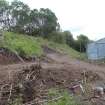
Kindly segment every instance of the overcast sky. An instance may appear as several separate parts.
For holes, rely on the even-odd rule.
[[[32,9],[35,8],[39,9],[40,8],[50,8],[56,15],[61,26],[62,30],[70,30],[73,34],[75,38],[77,36],[75,35],[83,34],[87,35],[90,39],[95,40],[105,37],[105,0],[20,0],[22,1],[30,6]],[[11,0],[6,0],[9,1],[13,1]]]

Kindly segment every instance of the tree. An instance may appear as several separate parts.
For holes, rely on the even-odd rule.
[[[39,24],[38,19],[39,13],[37,9],[34,9],[30,11],[29,18],[29,22],[26,26],[25,30],[27,34],[35,36],[39,34]]]
[[[71,47],[74,47],[74,39],[72,33],[69,31],[65,31],[63,32],[65,37],[66,43],[68,45]]]
[[[58,25],[57,21],[57,17],[55,15],[51,10],[47,8],[48,9],[41,8],[39,11],[39,21],[40,33],[41,31],[40,35],[46,38],[48,37],[48,34],[54,32],[52,31],[56,31]]]
[[[5,29],[5,30],[12,31],[20,33],[26,33],[30,35],[36,36],[36,34],[45,38],[48,38],[49,33],[51,33],[59,30],[60,28],[60,26],[58,22],[57,23],[57,18],[54,12],[53,13],[50,9],[46,8],[47,9],[42,8],[39,10],[36,9],[30,10],[29,6],[18,0],[14,0],[10,5],[7,1],[3,0],[1,0],[0,3],[0,22]]]
[[[57,31],[59,28],[60,27],[58,23],[57,24],[57,19],[54,13],[49,9],[47,9],[41,8],[40,10],[34,9],[35,10],[31,10],[30,15],[30,21],[26,28],[28,34],[29,34],[33,35],[38,34],[43,37],[46,38],[48,38],[49,33],[52,33],[53,31]]]
[[[85,52],[86,51],[86,47],[89,42],[89,38],[86,36],[82,34],[78,36],[77,35],[77,40],[75,41],[76,45],[77,46],[75,46],[77,50],[81,52]]]
[[[11,28],[13,28],[13,30],[17,32],[24,33],[24,30],[26,26],[29,22],[29,18],[30,8],[28,7],[29,6],[20,1],[16,0],[14,0],[11,4],[11,9],[12,13],[11,16],[13,20],[13,22]]]
[[[9,7],[10,9],[9,4],[8,2],[4,0],[0,0],[0,27],[1,25],[3,29],[4,27],[7,28],[8,28],[9,23],[10,25],[9,14]]]
[[[54,31],[47,36],[49,36],[48,39],[53,41],[57,43],[66,43],[65,37],[63,33],[64,32]]]

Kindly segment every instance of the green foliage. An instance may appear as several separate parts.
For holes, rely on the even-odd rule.
[[[87,36],[80,34],[82,35],[77,36],[77,40],[75,42],[75,49],[78,51],[82,52],[86,52],[86,47],[89,42],[89,40]]]
[[[22,2],[18,0],[14,0],[10,5],[7,1],[3,0],[0,0],[0,23],[3,24],[5,30],[11,31],[14,32],[22,33],[26,34],[33,35],[33,36],[37,34],[45,38],[48,37],[48,34],[53,32],[54,31],[60,30],[59,29],[60,25],[59,24],[57,21],[57,18],[54,12],[53,12],[49,9],[48,8],[44,9],[45,8],[40,8],[39,10],[35,9],[31,10],[27,4],[25,4]]]
[[[49,101],[43,105],[81,105],[75,101],[77,100],[73,100],[75,99],[71,96],[70,95],[67,91],[59,91],[52,89],[49,91],[49,96],[52,96],[54,100],[54,97],[58,97],[63,96],[59,99],[54,101]]]
[[[64,32],[51,32],[53,33],[49,34],[48,39],[57,43],[66,43],[65,37],[63,33]]]
[[[3,46],[0,47],[6,47],[11,50],[14,51],[15,51],[19,54],[24,57],[25,56],[39,56],[43,55],[43,52],[42,45],[45,45],[49,47],[50,48],[52,48],[62,53],[66,53],[67,54],[71,56],[69,57],[71,57],[79,59],[86,59],[86,57],[84,53],[77,52],[77,51],[67,45],[68,44],[62,43],[58,43],[51,41],[46,40],[48,39],[44,39],[40,37],[36,37],[35,39],[35,37],[19,34],[18,34],[11,32],[6,32],[5,31],[4,36]]]
[[[66,43],[68,45],[73,48],[74,46],[74,39],[72,33],[69,31],[64,31],[63,33],[65,37]]]
[[[29,18],[30,8],[28,7],[29,6],[20,1],[16,0],[12,2],[10,6],[11,6],[11,12],[12,10],[11,15],[13,19],[12,18],[13,22],[14,23],[12,23],[10,27],[12,30],[12,31],[22,33],[24,33],[24,26],[29,23]],[[14,27],[12,24],[15,24]]]
[[[8,5],[8,2],[5,0],[0,0],[0,10],[4,10]]]
[[[53,88],[52,88],[48,90],[48,98],[51,99],[55,97],[59,97],[61,94],[57,89]]]
[[[0,0],[0,26],[3,22],[4,23],[2,27],[2,28],[6,27],[4,28],[8,29],[8,25],[9,15],[8,16],[9,12],[9,7],[10,9],[9,4],[6,0]]]
[[[77,51],[65,44],[60,44],[52,42],[49,42],[49,47],[53,48],[62,53],[65,53],[71,57],[74,58],[82,60],[86,60],[87,58],[85,53],[81,53]]]
[[[10,5],[7,1],[3,0],[1,0],[0,3],[0,24],[4,24],[1,26],[3,26],[2,28],[11,32],[15,32],[24,34],[28,34],[28,35],[46,38],[53,41],[57,43],[64,43],[77,50],[77,51],[84,52],[86,51],[86,44],[87,44],[89,40],[88,37],[87,37],[83,35],[78,36],[76,41],[75,41],[71,32],[67,31],[61,32],[60,30],[60,26],[58,22],[58,20],[54,12],[53,12],[49,9],[48,8],[44,9],[45,8],[35,9],[31,10],[28,5],[18,0],[14,0]],[[23,50],[24,50],[24,48],[20,48]]]
[[[17,34],[16,33],[6,32],[4,38],[5,45],[4,46],[12,50],[13,51],[17,51],[22,57],[25,53],[26,56],[38,56],[42,55],[43,52],[41,47],[40,43],[37,42],[36,38],[31,37],[26,35],[27,36],[23,35]]]
[[[55,15],[51,10],[47,8],[48,9],[41,8],[39,12],[39,18],[41,19],[42,23],[43,24],[40,24],[40,30],[41,34],[39,34],[46,38],[48,34],[54,31],[56,31],[57,25],[58,25],[57,21],[57,17]],[[40,23],[40,21],[38,22]]]
[[[49,34],[48,39],[57,43],[67,44],[67,45],[71,47],[69,48],[72,48],[80,52],[86,52],[86,46],[89,41],[88,37],[84,35],[81,35],[77,37],[77,40],[74,40],[73,36],[70,31],[65,31],[63,32],[51,32],[53,33]]]

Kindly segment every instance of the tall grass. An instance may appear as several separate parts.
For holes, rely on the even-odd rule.
[[[68,46],[69,45],[63,44],[59,44],[52,41],[50,41],[46,39],[44,39],[40,37],[34,37],[26,35],[19,34],[17,33],[9,32],[5,32],[4,34],[4,38],[3,45],[0,46],[3,47],[1,46],[6,47],[9,49],[13,51],[15,51],[21,55],[22,52],[22,55],[29,56],[39,56],[43,55],[43,52],[42,45],[45,45],[58,51],[66,54],[71,55],[69,56],[74,58],[81,59],[85,59],[86,57],[84,53],[80,53],[73,49]]]
[[[42,49],[40,45],[40,43],[38,43],[35,39],[35,38],[27,36],[28,35],[24,36],[26,35],[15,34],[17,33],[6,32],[4,36],[4,40],[5,44],[4,46],[14,51],[18,51],[16,52],[20,53],[20,50],[24,52],[26,55],[27,56],[39,56],[43,53]]]

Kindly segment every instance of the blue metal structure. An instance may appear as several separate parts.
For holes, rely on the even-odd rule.
[[[88,59],[93,60],[104,59],[105,57],[105,38],[101,39],[95,42],[91,43],[90,42],[87,46],[87,53]]]

